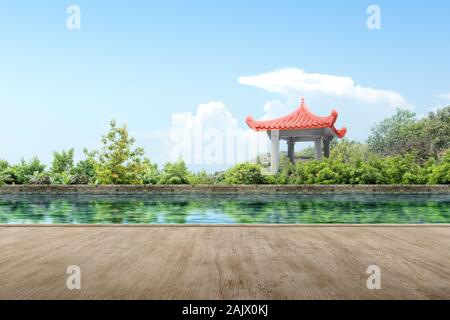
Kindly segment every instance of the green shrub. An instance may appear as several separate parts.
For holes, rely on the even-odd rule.
[[[50,172],[49,176],[50,182],[50,184],[57,185],[68,185],[73,183],[74,182],[74,178],[73,177],[70,173],[64,171],[60,173],[58,173]]]
[[[110,123],[110,130],[102,139],[101,149],[90,152],[84,149],[85,159],[74,165],[73,157],[74,153],[73,149],[53,153],[53,160],[49,171],[45,171],[45,166],[35,157],[29,161],[21,160],[17,165],[11,165],[6,161],[0,159],[0,184],[190,184],[194,185],[203,184],[427,184],[450,184],[450,152],[448,148],[450,144],[450,106],[431,114],[423,119],[417,119],[411,112],[399,110],[395,115],[375,126],[367,144],[345,139],[331,142],[331,157],[320,161],[304,159],[312,156],[313,148],[309,147],[295,155],[303,160],[292,164],[283,153],[280,158],[280,171],[274,175],[264,175],[263,171],[268,169],[270,154],[263,154],[257,157],[258,163],[240,163],[225,171],[212,174],[201,171],[197,173],[190,172],[182,160],[172,163],[166,163],[161,171],[144,156],[144,149],[134,146],[135,140],[129,136],[127,126],[117,127],[114,119]]]
[[[71,171],[72,175],[72,184],[97,184],[98,182],[96,177],[95,166],[95,160],[90,153],[85,150],[86,159],[80,161],[73,167]]]
[[[166,163],[161,174],[158,182],[161,184],[189,184],[190,179],[191,175],[186,166],[183,160],[179,160],[174,163]]]
[[[215,183],[215,179],[214,175],[207,174],[204,170],[197,173],[192,173],[190,176],[189,183],[192,185],[208,185],[213,184]]]
[[[290,161],[288,157],[284,155],[283,154],[280,158],[280,168],[278,173],[274,176],[266,176],[266,183],[271,184],[291,184],[291,178],[295,171],[295,166]]]
[[[374,163],[361,163],[361,165],[355,168],[355,173],[353,179],[351,179],[349,183],[354,184],[385,184],[385,178],[382,172],[377,165],[373,165]]]
[[[428,161],[422,166],[416,161],[413,154],[409,154],[402,156],[381,157],[371,153],[364,154],[359,152],[353,159],[350,150],[353,148],[348,148],[349,144],[346,142],[346,149],[341,149],[341,155],[319,161],[300,161],[293,165],[289,163],[284,163],[284,159],[281,160],[280,171],[275,177],[276,183],[286,184],[423,184],[428,182],[428,178],[434,172],[434,181],[446,181],[445,175],[447,168],[442,160],[441,169],[436,169],[436,163],[432,160]]]
[[[387,157],[382,161],[383,167],[383,174],[388,184],[400,184],[417,183],[426,182],[422,175],[422,171],[420,165],[416,161],[412,154],[408,154],[404,156],[395,156]]]
[[[229,169],[224,173],[223,183],[228,184],[262,184],[266,183],[266,177],[262,173],[262,169],[261,165],[257,164],[247,163],[240,163]]]
[[[67,151],[57,152],[53,152],[53,159],[52,164],[50,170],[53,173],[60,174],[64,173],[62,172],[68,173],[73,169],[74,159],[73,161],[74,153],[74,149],[72,148]]]
[[[52,184],[52,180],[50,176],[47,172],[41,172],[35,171],[28,179],[27,183],[32,184],[45,185]]]
[[[158,166],[155,164],[150,163],[149,159],[145,159],[143,164],[141,168],[141,179],[144,185],[145,184],[157,184],[159,180],[160,176],[160,174],[158,170]]]
[[[35,176],[40,173],[44,171],[45,165],[41,163],[37,157],[34,157],[28,162],[22,159],[20,163],[16,165],[10,167],[5,170],[5,174],[8,175],[10,182],[16,184],[25,184],[30,182],[31,177]]]
[[[450,184],[450,149],[445,152],[443,157],[442,158],[440,163],[432,168],[429,176],[428,183],[431,184]]]
[[[0,159],[0,172],[1,172],[5,170],[9,167],[9,163],[5,160]]]
[[[11,181],[11,179],[8,168],[9,168],[9,164],[7,161],[3,160],[0,159],[0,186],[4,184],[12,182]]]

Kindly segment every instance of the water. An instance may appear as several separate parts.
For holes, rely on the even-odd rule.
[[[150,194],[106,195],[67,194],[63,195],[9,194],[0,196],[0,223],[5,224],[140,224],[192,224],[196,223],[209,224],[261,223],[268,224],[363,223],[423,224],[428,223],[450,223],[450,195],[273,195],[228,195],[206,194],[185,195],[181,194],[161,195]]]

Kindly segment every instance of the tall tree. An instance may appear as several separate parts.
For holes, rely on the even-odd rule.
[[[61,173],[65,172],[66,173],[70,172],[73,167],[74,162],[73,157],[74,159],[74,149],[72,148],[66,151],[64,150],[60,152],[53,152],[53,160],[51,166],[51,172],[56,173]]]
[[[133,147],[135,139],[129,136],[127,126],[118,127],[115,120],[110,120],[110,131],[103,136],[101,141],[103,145],[99,151],[93,151],[93,156],[97,158],[95,164],[95,171],[100,184],[141,184],[142,180],[141,176],[144,169],[145,160],[143,147]]]
[[[417,122],[415,113],[408,110],[397,109],[397,112],[391,117],[387,118],[374,126],[371,131],[372,131],[367,141],[370,150],[381,155],[392,155],[404,152],[408,149],[411,149],[409,145],[404,144],[411,138]]]

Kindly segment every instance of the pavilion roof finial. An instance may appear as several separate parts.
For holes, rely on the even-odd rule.
[[[301,107],[304,107],[305,103],[305,100],[303,96],[301,99]]]

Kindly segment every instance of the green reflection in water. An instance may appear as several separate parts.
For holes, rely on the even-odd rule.
[[[0,196],[0,222],[5,224],[18,223],[24,224],[37,223],[69,224],[78,223],[139,224],[172,223],[184,224],[197,223],[235,223],[292,224],[305,223],[309,224],[320,223],[397,223],[401,224],[442,223],[450,223],[450,195],[225,195],[209,194],[188,195],[184,194],[158,195],[153,194],[127,195],[101,195],[67,194],[61,195],[13,194]]]

